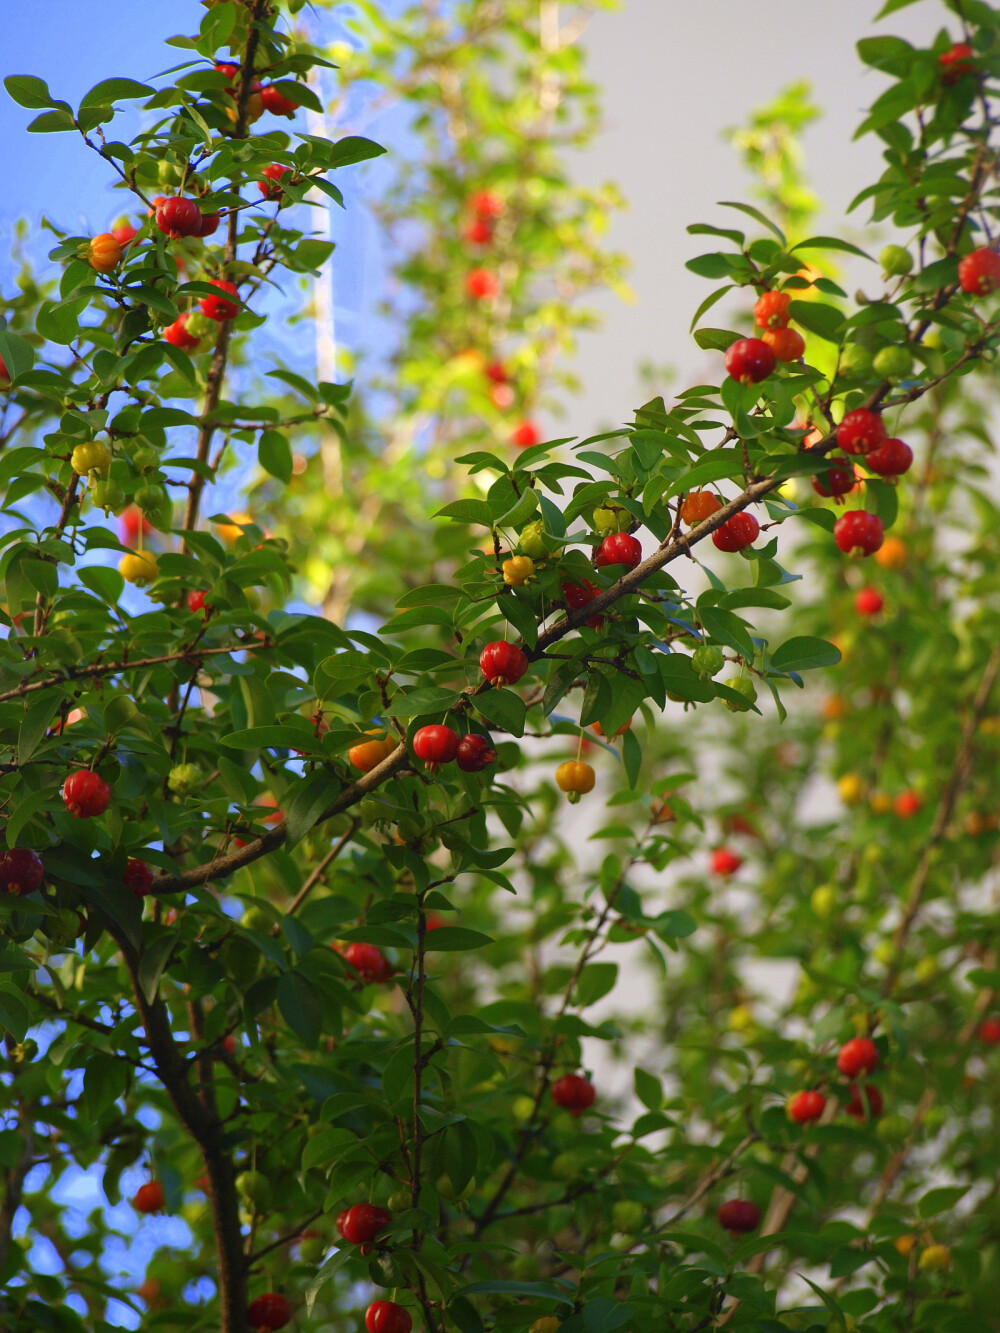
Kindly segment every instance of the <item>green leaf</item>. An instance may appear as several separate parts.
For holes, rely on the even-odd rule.
[[[29,109],[36,109],[64,105],[53,99],[46,83],[41,79],[34,76],[18,75],[11,75],[4,78],[4,85],[8,93],[17,104]]]
[[[794,636],[778,647],[771,655],[771,664],[775,670],[784,672],[797,671],[833,666],[841,661],[841,651],[833,644],[820,638],[809,636]]]
[[[719,206],[733,208],[753,218],[770,230],[776,236],[783,246],[787,244],[786,239],[782,231],[761,212],[751,205],[739,202],[727,201],[719,201]]]
[[[616,983],[618,975],[618,965],[614,963],[594,963],[584,966],[576,985],[576,1003],[583,1008],[593,1004],[611,992]]]
[[[258,461],[263,469],[286,485],[291,481],[293,469],[293,460],[291,447],[285,435],[278,430],[266,430],[261,435],[258,447]]]
[[[155,1001],[158,990],[159,982],[177,943],[176,933],[168,927],[144,949],[140,960],[138,974],[139,984],[147,1001],[150,1005]]]
[[[842,312],[834,307],[819,302],[792,301],[789,307],[789,316],[807,330],[831,342],[838,343],[842,341],[845,318]]]
[[[493,938],[485,934],[468,928],[451,926],[442,926],[426,933],[424,947],[426,952],[460,952],[484,947],[495,942]]]
[[[841,251],[859,256],[875,262],[869,254],[853,244],[835,237],[818,236],[799,242],[790,249],[792,254],[800,250],[809,249]]]
[[[694,334],[694,340],[701,349],[711,350],[726,351],[732,344],[740,339],[743,335],[732,331],[705,327],[696,330]]]
[[[698,612],[703,628],[716,641],[732,648],[746,659],[753,660],[756,650],[747,628],[739,617],[730,611],[718,607],[708,606],[699,606]]]
[[[73,116],[68,110],[59,109],[44,112],[33,120],[27,127],[28,132],[37,133],[47,133],[75,131],[76,125]]]
[[[291,971],[283,975],[278,982],[277,995],[278,1006],[285,1020],[304,1044],[311,1049],[316,1048],[322,1029],[323,1005],[322,994],[312,982],[298,971]]]
[[[368,139],[357,136],[348,136],[333,144],[327,163],[329,170],[353,164],[383,155],[387,151],[384,147]]]
[[[658,1111],[663,1103],[664,1094],[660,1080],[637,1065],[634,1071],[634,1086],[636,1095],[646,1108],[651,1111]]]
[[[13,381],[33,368],[35,356],[34,349],[26,339],[9,331],[5,328],[0,328],[0,354]]]
[[[18,732],[17,751],[17,762],[22,765],[27,763],[44,737],[47,730],[61,703],[60,697],[56,694],[41,697],[27,707]]]
[[[952,1210],[959,1200],[968,1192],[969,1186],[956,1186],[952,1187],[941,1187],[930,1190],[921,1197],[918,1202],[918,1210],[921,1218],[928,1218]]]
[[[487,721],[517,737],[522,737],[524,733],[526,706],[523,699],[510,689],[492,689],[474,697],[473,703],[476,710]]]
[[[2,983],[0,987],[0,1027],[5,1028],[18,1042],[23,1041],[31,1024],[31,1017],[24,1001],[22,993],[11,986]]]
[[[575,1303],[571,1295],[552,1284],[543,1282],[492,1280],[484,1280],[467,1285],[454,1294],[458,1297],[479,1294],[520,1296],[543,1300],[548,1300],[571,1306]]]
[[[291,800],[285,808],[286,848],[290,849],[295,846],[315,824],[324,810],[329,806],[340,792],[342,785],[336,778],[324,773],[306,779],[296,790]]]
[[[155,90],[150,86],[128,78],[111,78],[99,82],[85,95],[80,105],[81,109],[93,107],[111,107],[114,102],[152,96]]]

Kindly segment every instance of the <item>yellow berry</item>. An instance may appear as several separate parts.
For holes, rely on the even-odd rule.
[[[853,771],[843,775],[838,779],[837,786],[838,794],[844,805],[853,805],[859,803],[863,798],[865,787],[862,777]]]
[[[505,560],[502,564],[503,580],[506,586],[517,587],[522,586],[534,576],[535,570],[534,562],[528,555],[518,555]]]
[[[918,1268],[923,1271],[932,1272],[940,1272],[947,1271],[951,1264],[951,1257],[949,1247],[941,1244],[935,1244],[926,1247],[920,1254],[918,1262]]]
[[[833,914],[837,906],[839,895],[834,885],[825,884],[814,889],[810,897],[810,903],[813,911],[817,916],[825,918]]]
[[[73,471],[83,477],[92,471],[103,475],[108,472],[112,459],[111,449],[107,443],[94,440],[78,445],[73,449],[70,460]]]
[[[127,582],[142,586],[153,581],[158,575],[158,565],[154,556],[149,552],[137,553],[133,552],[125,555],[121,558],[118,568],[122,576]]]

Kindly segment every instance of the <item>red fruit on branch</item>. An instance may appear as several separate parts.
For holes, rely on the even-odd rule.
[[[206,592],[202,590],[193,590],[188,593],[187,600],[187,607],[192,613],[202,612],[206,619],[211,615],[211,607],[206,604]]]
[[[942,80],[946,85],[950,86],[958,82],[964,75],[974,72],[976,68],[973,49],[965,42],[953,44],[949,49],[939,55],[938,60],[942,73]]]
[[[126,220],[121,220],[111,228],[111,234],[120,246],[124,247],[130,243],[138,234],[138,229]]]
[[[385,1208],[369,1203],[362,1203],[353,1206],[338,1215],[336,1225],[342,1237],[350,1243],[360,1244],[372,1242],[391,1221],[391,1215]]]
[[[226,280],[213,280],[210,284],[219,295],[209,295],[201,297],[198,302],[201,312],[208,318],[219,322],[223,322],[234,319],[239,312],[238,290],[235,284]],[[226,296],[236,298],[235,300],[227,300]]]
[[[846,453],[855,455],[869,452],[880,447],[886,441],[887,433],[881,415],[868,409],[858,408],[847,413],[836,428],[837,445]]]
[[[799,1124],[804,1124],[819,1120],[822,1116],[826,1105],[826,1098],[816,1090],[805,1090],[796,1094],[789,1100],[787,1109],[790,1119]]]
[[[770,291],[761,294],[754,307],[755,322],[759,328],[766,330],[784,329],[788,325],[789,319],[788,313],[791,297],[787,292]]]
[[[469,207],[476,216],[487,219],[499,217],[503,212],[505,207],[504,198],[492,191],[485,190],[473,194],[469,201]]]
[[[864,556],[871,555],[881,547],[883,539],[883,524],[878,516],[862,510],[851,510],[844,513],[836,522],[833,529],[835,541],[840,550],[849,555]]]
[[[271,201],[280,200],[283,196],[282,182],[285,176],[291,172],[291,168],[278,164],[272,164],[262,169],[262,179],[257,182],[258,189],[265,199]]]
[[[869,452],[864,459],[864,465],[868,470],[884,476],[896,476],[905,474],[913,463],[913,453],[909,446],[899,438],[891,437],[876,449]]]
[[[456,761],[459,769],[465,772],[478,772],[497,761],[497,752],[489,738],[479,734],[471,733],[460,738],[456,756]]]
[[[216,62],[214,68],[217,72],[224,73],[231,83],[235,79],[239,72],[239,63],[231,61]]]
[[[741,511],[730,518],[711,534],[713,543],[719,550],[726,552],[737,552],[753,544],[760,532],[758,520],[751,514]]]
[[[620,532],[610,534],[604,538],[597,550],[595,557],[595,565],[599,568],[617,565],[623,565],[630,569],[636,568],[642,561],[642,548],[640,542],[633,536],[627,533]]]
[[[0,892],[22,897],[38,889],[44,877],[44,866],[40,857],[31,849],[14,847],[0,853]]]
[[[129,857],[123,877],[124,884],[135,896],[141,898],[145,896],[151,891],[154,879],[153,871],[149,865],[140,859]]]
[[[487,246],[493,239],[493,229],[491,223],[486,219],[477,217],[467,224],[463,232],[463,240],[468,244],[476,246]]]
[[[292,117],[300,104],[294,101],[278,90],[274,84],[262,87],[261,96],[264,109],[272,114]]]
[[[162,1185],[159,1181],[152,1181],[140,1186],[132,1201],[133,1206],[137,1212],[144,1214],[150,1214],[162,1211],[166,1202]]]
[[[466,275],[465,282],[465,289],[468,296],[477,301],[495,299],[500,293],[500,284],[498,279],[492,271],[482,268],[475,268]]]
[[[595,585],[586,580],[584,585],[566,582],[561,582],[561,590],[568,610],[572,612],[585,606],[592,602],[599,592]],[[603,616],[598,615],[588,618],[585,623],[592,628],[599,629],[603,623]]]
[[[773,373],[776,363],[776,356],[771,347],[761,339],[755,338],[739,339],[730,346],[725,356],[725,368],[732,378],[743,384],[759,383]]]
[[[985,1044],[991,1046],[1000,1045],[1000,1017],[988,1017],[981,1022],[977,1030],[978,1037]]]
[[[854,599],[855,609],[859,615],[868,616],[873,616],[877,614],[883,609],[884,603],[883,596],[875,589],[868,586],[858,591]]]
[[[128,546],[135,546],[140,528],[144,536],[153,531],[152,525],[139,508],[132,504],[124,510],[120,517],[120,528],[122,543]]]
[[[587,1078],[577,1074],[567,1074],[562,1076],[553,1083],[551,1090],[552,1098],[558,1106],[569,1111],[575,1117],[580,1115],[593,1104],[596,1097],[596,1090]]]
[[[728,877],[737,872],[743,864],[744,858],[725,848],[717,848],[712,852],[711,861],[711,868],[714,873],[724,877]]]
[[[907,820],[915,816],[922,808],[923,802],[920,796],[912,790],[907,790],[900,793],[894,798],[893,805],[894,812],[899,819]]]
[[[479,664],[485,678],[498,689],[506,685],[515,683],[521,679],[530,665],[529,660],[521,648],[516,645],[501,641],[488,643],[483,649],[479,659]]]
[[[483,372],[486,378],[498,385],[502,385],[507,383],[509,378],[508,373],[502,362],[496,361],[485,364]]]
[[[855,1078],[862,1073],[871,1074],[879,1065],[879,1052],[873,1041],[868,1038],[853,1038],[842,1045],[837,1055],[837,1069],[848,1078]]]
[[[799,360],[804,354],[806,345],[803,336],[791,327],[766,331],[762,335],[762,339],[772,350],[777,361],[787,363]]]
[[[717,1212],[717,1220],[720,1226],[734,1235],[744,1234],[756,1230],[760,1223],[761,1215],[759,1208],[751,1201],[739,1199],[732,1199],[722,1203]]]
[[[958,271],[959,282],[963,291],[969,294],[982,296],[992,293],[1000,284],[1000,254],[992,248],[983,247],[975,250],[963,257],[959,262]]]
[[[693,526],[707,519],[721,507],[721,503],[717,496],[711,491],[694,491],[687,495],[680,506],[680,518],[687,526]]]
[[[221,213],[202,213],[198,230],[193,234],[199,238],[204,238],[215,233],[218,228],[221,218]]]
[[[414,735],[412,745],[414,754],[432,770],[441,764],[452,761],[456,756],[460,737],[452,728],[438,723],[420,728]]]
[[[524,421],[515,428],[510,437],[510,443],[519,448],[528,448],[540,443],[541,435],[538,427],[533,421]]]
[[[289,1302],[283,1295],[276,1293],[264,1293],[251,1301],[247,1309],[247,1322],[262,1333],[273,1333],[289,1324],[291,1317],[291,1308]]]
[[[358,974],[364,981],[374,983],[384,982],[391,977],[393,970],[392,965],[375,945],[356,941],[349,944],[342,952],[342,957]]]
[[[833,465],[826,472],[811,477],[811,484],[816,493],[825,498],[833,497],[838,498],[852,491],[856,483],[856,478],[852,467],[848,465]]]
[[[850,1099],[844,1109],[847,1114],[859,1120],[876,1119],[882,1114],[884,1104],[882,1095],[878,1088],[869,1084],[858,1085],[853,1083],[849,1085]]]
[[[97,774],[89,770],[77,770],[68,776],[63,785],[62,798],[69,812],[76,818],[86,818],[100,815],[106,810],[111,798],[111,790],[108,784]]]
[[[121,262],[122,254],[121,246],[112,233],[104,233],[94,237],[90,242],[87,254],[87,258],[92,268],[101,273],[106,273],[112,270]]]
[[[402,1306],[395,1302],[387,1300],[377,1300],[368,1306],[365,1315],[365,1323],[368,1333],[410,1333],[412,1326],[412,1319],[408,1311]]]
[[[159,230],[174,240],[197,235],[202,224],[202,214],[196,202],[192,199],[181,196],[161,198],[155,209],[155,222]]]
[[[200,339],[187,331],[188,314],[181,314],[175,321],[163,329],[162,334],[164,340],[184,351],[192,351],[199,346]]]

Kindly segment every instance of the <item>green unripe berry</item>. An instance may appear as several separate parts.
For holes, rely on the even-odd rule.
[[[188,313],[185,325],[185,331],[193,337],[202,338],[212,331],[218,328],[216,321],[211,320],[199,310],[195,310]]]
[[[264,933],[268,932],[274,923],[274,919],[267,909],[261,906],[252,906],[245,911],[241,919],[241,924],[244,928]]]
[[[579,1157],[575,1152],[567,1151],[557,1155],[552,1164],[552,1173],[555,1178],[564,1181],[571,1181],[579,1177],[581,1173],[581,1162]]]
[[[163,159],[157,165],[157,178],[161,187],[168,188],[175,187],[180,184],[182,177],[179,167],[171,161]]]
[[[530,1120],[535,1110],[535,1102],[533,1098],[525,1095],[515,1098],[512,1107],[512,1113],[515,1119],[520,1122],[524,1123]]]
[[[181,764],[172,768],[169,774],[167,783],[169,790],[177,795],[184,796],[192,795],[199,790],[202,784],[202,775],[200,769],[195,764]]]
[[[135,502],[145,515],[152,515],[161,512],[169,503],[169,497],[165,488],[158,484],[148,484],[139,488],[134,495]]]
[[[634,1200],[617,1200],[612,1207],[612,1222],[616,1230],[625,1234],[634,1234],[641,1225],[645,1214],[642,1204]]]
[[[838,899],[837,889],[832,885],[822,885],[813,890],[810,899],[810,903],[813,911],[817,916],[825,918],[831,916],[837,907]]]
[[[697,675],[703,679],[709,679],[715,676],[722,668],[725,660],[722,651],[714,645],[702,644],[693,653],[691,659],[691,665]]]
[[[910,1121],[905,1115],[895,1114],[881,1118],[876,1125],[876,1136],[883,1144],[896,1144],[905,1140],[910,1130]]]
[[[410,1190],[404,1187],[400,1187],[391,1193],[386,1202],[386,1206],[389,1211],[393,1213],[403,1212],[411,1207],[412,1198]]]
[[[90,496],[95,504],[106,512],[117,512],[124,504],[124,494],[121,487],[115,482],[104,477],[89,487]]]
[[[159,452],[151,446],[145,445],[136,449],[132,460],[136,470],[145,471],[158,467],[159,461]]]
[[[839,372],[841,376],[854,379],[864,379],[871,375],[873,367],[873,359],[871,353],[865,348],[857,344],[852,344],[844,350],[840,362]]]
[[[938,975],[939,967],[936,957],[932,955],[927,955],[917,961],[914,968],[914,976],[918,983],[924,984],[931,981]]]
[[[874,372],[880,377],[892,381],[903,379],[912,373],[914,364],[912,355],[907,348],[897,345],[882,348],[876,354],[873,361]]]
[[[913,265],[913,259],[907,248],[897,245],[886,245],[879,254],[879,262],[883,271],[888,276],[903,276],[911,272]]]
[[[602,505],[594,510],[592,514],[592,520],[595,530],[600,533],[613,533],[617,531],[617,515],[615,507],[608,505]]]
[[[735,677],[723,682],[726,687],[742,696],[747,702],[741,703],[728,699],[724,700],[726,708],[734,712],[749,711],[752,705],[756,702],[757,693],[752,681],[747,677]]]
[[[299,1244],[299,1258],[303,1263],[312,1264],[319,1263],[325,1255],[328,1243],[321,1237],[308,1237]]]
[[[549,555],[549,549],[545,539],[544,522],[539,519],[528,524],[522,529],[519,539],[519,547],[522,552],[535,560],[542,559]]]
[[[271,1200],[271,1186],[267,1176],[263,1173],[258,1171],[248,1171],[240,1174],[236,1179],[237,1190],[243,1199],[259,1211],[266,1209],[269,1205]]]

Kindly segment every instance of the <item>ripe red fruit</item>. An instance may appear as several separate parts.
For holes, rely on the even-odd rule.
[[[981,1022],[977,1030],[977,1034],[980,1040],[991,1047],[1000,1044],[1000,1017],[988,1017]]]
[[[518,425],[512,433],[509,442],[516,447],[523,448],[529,448],[539,443],[541,437],[539,429],[533,421],[524,421]]]
[[[231,81],[236,78],[239,72],[239,63],[231,61],[215,62],[214,69],[218,72],[223,73]]]
[[[906,473],[912,465],[913,453],[909,446],[900,439],[893,437],[886,439],[883,444],[866,455],[864,465],[868,470],[884,476],[897,476]]]
[[[848,1078],[855,1078],[863,1072],[870,1075],[879,1065],[879,1052],[873,1041],[867,1038],[853,1038],[842,1045],[837,1057],[837,1069]]]
[[[188,593],[187,604],[189,610],[194,613],[201,611],[207,620],[211,613],[211,607],[207,605],[205,599],[207,594],[202,590],[194,590]]]
[[[883,539],[883,524],[878,516],[862,510],[851,510],[844,513],[834,525],[834,535],[835,541],[840,550],[847,554],[864,556],[871,555],[881,547]]]
[[[827,1101],[822,1094],[814,1090],[804,1090],[792,1097],[788,1105],[788,1114],[793,1121],[800,1125],[821,1119]]]
[[[271,164],[263,169],[261,174],[265,178],[257,182],[258,189],[265,199],[272,201],[281,199],[283,195],[282,182],[285,176],[290,173],[291,168],[277,164]]]
[[[385,1300],[377,1300],[368,1306],[365,1315],[365,1322],[368,1333],[410,1333],[412,1326],[412,1318],[408,1311],[396,1302]]]
[[[755,322],[759,328],[767,330],[783,329],[787,326],[789,319],[788,309],[792,297],[786,292],[770,291],[762,294],[754,306],[754,314]]]
[[[856,480],[852,466],[833,465],[826,472],[812,477],[811,483],[816,493],[825,498],[842,496],[853,490]]]
[[[94,817],[103,813],[110,802],[111,790],[107,783],[95,773],[89,770],[77,770],[68,776],[63,784],[62,798],[69,812],[76,818]]]
[[[267,85],[261,91],[261,96],[264,109],[272,114],[292,117],[300,105],[281,93],[274,85]]]
[[[880,414],[861,407],[847,413],[837,427],[836,433],[838,446],[849,454],[867,453],[880,447],[888,437]]]
[[[485,678],[498,688],[518,682],[528,669],[530,663],[525,653],[516,645],[501,641],[496,641],[487,644],[480,655],[479,664]]]
[[[0,892],[22,896],[34,892],[40,885],[44,877],[44,865],[39,856],[32,850],[25,848],[13,848],[0,853]]]
[[[467,295],[474,300],[488,300],[496,298],[500,291],[500,284],[498,279],[492,271],[482,268],[474,268],[466,275],[465,286]]]
[[[152,525],[138,507],[133,505],[126,508],[120,516],[120,527],[122,543],[131,547],[136,544],[139,530],[145,535],[153,531]]]
[[[743,1234],[755,1230],[760,1224],[761,1216],[759,1208],[751,1201],[739,1199],[731,1199],[723,1203],[718,1209],[717,1218],[719,1225],[732,1234]]]
[[[680,507],[680,519],[689,526],[693,526],[707,519],[722,506],[718,498],[712,491],[695,491],[687,494]]]
[[[135,896],[141,898],[145,896],[151,891],[154,877],[153,872],[149,865],[140,859],[129,857],[123,877],[124,884]]]
[[[378,1235],[391,1221],[391,1214],[382,1207],[368,1203],[355,1205],[338,1215],[336,1225],[342,1237],[350,1243],[367,1243],[373,1241]]]
[[[155,221],[158,229],[172,239],[179,239],[197,235],[202,223],[202,215],[196,201],[182,196],[174,196],[161,199],[156,208]]]
[[[713,543],[720,551],[737,552],[752,544],[760,533],[759,523],[753,515],[741,511],[730,518],[711,534]]]
[[[958,82],[965,74],[973,72],[976,68],[973,49],[966,43],[956,43],[948,50],[940,54],[938,59],[942,72],[942,81],[949,86]]]
[[[138,229],[127,222],[122,222],[111,228],[111,234],[120,246],[124,247],[132,241],[138,234]]]
[[[133,1206],[137,1212],[144,1214],[150,1214],[164,1210],[165,1198],[162,1184],[158,1181],[152,1181],[140,1186],[132,1201]]]
[[[975,295],[988,295],[1000,285],[1000,255],[996,250],[984,247],[977,249],[966,255],[960,260],[958,268],[959,283],[964,292]]]
[[[854,599],[855,609],[859,615],[868,616],[873,616],[877,614],[883,609],[884,603],[883,596],[875,589],[868,586],[859,590]]]
[[[471,733],[460,738],[456,758],[459,769],[465,772],[479,772],[497,760],[497,753],[488,737],[479,734]]]
[[[505,205],[501,196],[491,191],[480,191],[471,196],[469,202],[470,210],[480,218],[496,218],[503,213]]]
[[[190,351],[197,348],[200,340],[187,331],[188,314],[181,314],[175,321],[163,329],[162,334],[165,341],[185,351]]]
[[[711,861],[712,872],[721,876],[727,877],[737,872],[744,862],[742,857],[725,848],[717,848],[712,852]]]
[[[509,376],[506,369],[502,362],[494,361],[486,364],[483,372],[486,378],[498,385],[507,384]]]
[[[384,982],[392,975],[392,965],[375,945],[359,942],[352,942],[342,952],[343,958],[358,974],[365,982]]]
[[[252,1327],[265,1333],[273,1333],[288,1324],[291,1318],[291,1309],[288,1301],[283,1295],[276,1293],[265,1293],[251,1301],[247,1310],[247,1321]]]
[[[221,218],[221,213],[202,213],[198,230],[193,234],[199,238],[204,238],[213,234],[218,228]]]
[[[589,604],[597,595],[599,590],[587,580],[584,585],[565,582],[561,582],[561,590],[569,612],[577,610]],[[585,623],[590,627],[596,629],[600,628],[603,622],[603,616],[597,615],[587,619]]]
[[[893,808],[897,817],[903,820],[908,820],[919,812],[923,804],[921,797],[911,789],[898,793],[893,802]]]
[[[466,243],[477,246],[485,246],[491,242],[493,235],[493,229],[491,224],[487,219],[477,217],[470,222],[463,231],[463,238]]]
[[[579,1074],[568,1074],[562,1076],[553,1083],[551,1089],[552,1097],[558,1106],[570,1111],[571,1115],[578,1116],[592,1105],[596,1096],[596,1090],[589,1080]]]
[[[7,381],[11,378],[6,364],[0,356],[0,381]]]
[[[449,762],[456,757],[460,737],[452,728],[439,724],[433,724],[419,729],[414,735],[412,743],[414,754],[428,765],[432,770],[440,764]]]
[[[873,1119],[877,1118],[881,1115],[884,1104],[882,1095],[877,1087],[869,1084],[861,1085],[851,1084],[849,1090],[852,1096],[845,1108],[845,1112],[858,1120]]]
[[[725,356],[725,368],[732,378],[744,384],[758,383],[769,376],[775,370],[776,360],[775,353],[769,345],[759,338],[747,338],[738,340],[730,346]]]
[[[209,284],[220,294],[204,296],[199,299],[199,307],[204,315],[208,318],[219,322],[224,322],[235,318],[239,311],[238,292],[236,285],[229,281],[223,280],[214,280]],[[234,301],[225,299],[227,295],[238,299]]]
[[[632,535],[623,532],[610,534],[604,538],[597,550],[594,564],[599,568],[616,565],[623,565],[630,569],[636,568],[642,560],[642,550],[640,542]]]

